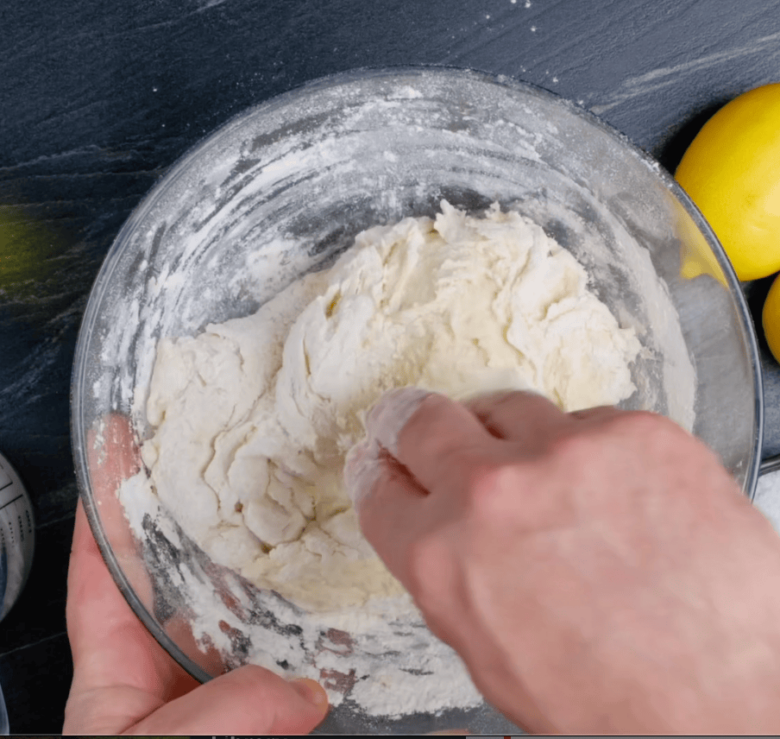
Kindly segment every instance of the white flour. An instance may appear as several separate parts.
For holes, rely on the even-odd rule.
[[[625,400],[634,392],[629,366],[641,349],[633,329],[621,328],[609,311],[587,288],[587,274],[571,255],[529,220],[493,207],[484,219],[472,219],[444,202],[438,219],[407,219],[393,226],[370,229],[329,270],[304,276],[262,306],[256,314],[208,327],[195,338],[167,338],[160,340],[145,413],[154,433],[141,447],[149,478],[143,472],[124,484],[120,493],[127,511],[169,511],[182,530],[225,570],[219,602],[196,566],[172,571],[174,589],[193,593],[194,636],[230,656],[241,640],[245,660],[324,682],[335,705],[346,697],[369,715],[390,715],[476,705],[481,699],[456,655],[427,632],[412,602],[364,541],[341,481],[344,455],[364,434],[363,416],[385,389],[412,384],[458,397],[498,389],[535,389],[568,411]],[[181,541],[180,531],[163,514],[149,516],[171,541]],[[140,539],[145,518],[129,513]],[[267,609],[274,623],[253,616]],[[233,571],[263,590],[252,589]],[[293,608],[270,589],[306,611]]]

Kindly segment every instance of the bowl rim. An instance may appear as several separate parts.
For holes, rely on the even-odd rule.
[[[87,366],[88,336],[96,318],[99,305],[108,285],[108,278],[116,266],[119,251],[138,225],[142,223],[167,188],[187,172],[200,153],[228,135],[249,118],[270,112],[310,93],[372,78],[392,80],[402,76],[438,75],[444,77],[466,77],[490,85],[503,87],[512,95],[531,95],[559,106],[615,139],[654,173],[688,214],[712,250],[723,273],[729,293],[734,298],[752,372],[754,387],[754,417],[753,446],[745,477],[744,494],[753,501],[760,467],[764,425],[763,380],[757,338],[750,312],[739,282],[724,249],[699,209],[667,170],[659,162],[620,131],[593,113],[570,100],[541,86],[506,75],[487,72],[471,68],[446,65],[399,65],[379,67],[360,67],[309,80],[286,91],[263,100],[235,114],[187,149],[157,180],[132,211],[121,227],[108,250],[93,283],[78,334],[71,376],[70,430],[72,451],[79,495],[101,554],[117,586],[133,611],[161,646],[193,677],[203,683],[213,677],[190,659],[165,631],[135,593],[119,563],[103,530],[96,504],[92,496],[87,458],[87,429],[81,427],[79,420],[83,404],[83,380]]]

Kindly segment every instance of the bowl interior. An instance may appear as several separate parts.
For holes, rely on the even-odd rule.
[[[472,72],[441,69],[404,69],[353,73],[323,80],[261,105],[234,119],[180,161],[131,216],[111,249],[91,295],[77,349],[73,391],[73,436],[78,476],[93,527],[115,577],[134,609],[161,642],[190,672],[203,679],[274,650],[296,622],[295,609],[213,564],[152,501],[138,499],[137,510],[126,512],[134,535],[128,538],[124,512],[99,501],[90,461],[102,440],[88,435],[112,412],[129,416],[140,440],[149,433],[143,406],[159,336],[195,335],[209,323],[248,314],[302,274],[328,265],[363,228],[413,215],[434,215],[442,199],[475,214],[496,202],[526,214],[571,251],[588,270],[593,288],[624,326],[634,326],[644,349],[631,371],[638,390],[624,405],[665,413],[707,441],[750,496],[755,484],[761,430],[760,379],[755,341],[739,287],[711,231],[668,175],[624,138],[582,110],[542,90]],[[467,724],[471,730],[498,733],[512,727],[487,706],[468,713],[454,709],[440,716],[418,714],[393,721],[367,717],[347,701],[328,718],[327,731],[426,731]],[[216,594],[234,617],[228,650],[219,650],[198,619],[197,589]],[[680,266],[692,254],[707,263],[707,273],[693,278]]]

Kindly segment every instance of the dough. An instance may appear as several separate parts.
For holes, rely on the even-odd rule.
[[[310,274],[291,285],[250,316],[210,326],[196,338],[168,338],[160,340],[147,403],[147,417],[155,433],[141,448],[155,491],[183,528],[213,559],[310,610],[330,611],[358,605],[370,597],[399,595],[401,588],[363,538],[341,480],[344,455],[364,435],[364,414],[386,389],[412,384],[459,398],[496,389],[532,389],[544,394],[566,411],[619,402],[634,392],[629,366],[641,348],[632,329],[622,329],[606,307],[587,288],[587,274],[572,256],[522,215],[492,207],[483,218],[472,218],[445,202],[437,219],[411,219],[366,230],[329,270]]]

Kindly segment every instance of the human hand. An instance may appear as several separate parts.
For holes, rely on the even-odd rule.
[[[540,732],[592,733],[759,733],[780,731],[780,540],[768,522],[753,508],[712,452],[672,422],[654,414],[601,408],[566,415],[541,396],[517,392],[480,398],[464,405],[413,388],[387,393],[368,417],[369,438],[349,452],[345,475],[365,536],[414,598],[432,631],[461,654],[479,690],[504,714],[528,730]]]
[[[74,665],[74,677],[65,712],[63,733],[87,735],[146,734],[164,735],[217,734],[288,734],[307,733],[322,721],[327,711],[327,695],[314,680],[287,681],[258,666],[244,666],[202,685],[186,673],[162,648],[137,618],[115,585],[90,530],[82,502],[78,503],[68,579],[67,624]],[[105,519],[119,521],[121,515],[115,491],[122,480],[138,471],[130,427],[124,419],[113,415],[106,422],[106,453],[103,459],[91,458],[92,485],[104,506],[115,506],[117,511],[108,511]]]

